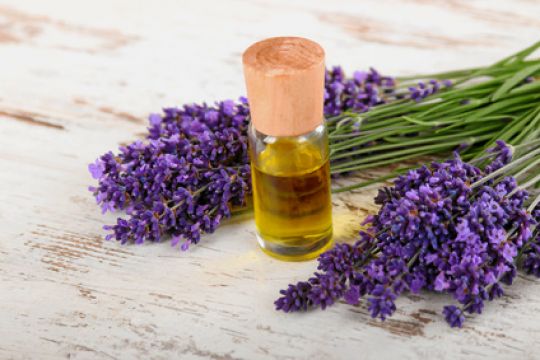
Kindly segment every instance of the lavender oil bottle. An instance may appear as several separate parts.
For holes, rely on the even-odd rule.
[[[249,140],[253,186],[253,202],[258,241],[263,251],[272,256],[283,260],[296,261],[312,259],[331,246],[332,234],[332,212],[330,190],[329,155],[327,131],[323,120],[324,66],[324,51],[319,45],[307,39],[292,37],[272,38],[256,43],[247,49],[243,56],[244,69],[251,114]]]

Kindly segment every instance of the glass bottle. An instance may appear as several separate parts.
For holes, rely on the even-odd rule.
[[[243,60],[251,117],[249,136],[253,190],[254,213],[259,244],[266,253],[279,259],[296,261],[314,258],[330,246],[332,238],[332,214],[330,188],[328,138],[323,116],[324,71],[324,52],[318,44],[303,38],[286,37],[266,39],[253,45],[244,52]]]

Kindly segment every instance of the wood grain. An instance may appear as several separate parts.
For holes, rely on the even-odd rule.
[[[446,327],[440,311],[451,299],[433,294],[407,295],[398,301],[397,315],[383,323],[370,319],[365,303],[353,308],[341,303],[323,312],[286,315],[273,311],[273,301],[286,284],[309,277],[316,263],[282,263],[267,257],[257,248],[251,217],[234,218],[185,254],[165,243],[126,247],[103,239],[102,225],[115,222],[114,215],[101,215],[86,187],[93,183],[85,167],[99,155],[144,135],[147,115],[167,106],[229,98],[245,94],[240,53],[250,44],[265,37],[290,35],[307,37],[320,43],[326,51],[328,65],[341,64],[349,71],[375,66],[385,74],[407,74],[485,65],[538,40],[540,4],[536,1],[398,0],[359,1],[263,0],[134,2],[125,0],[65,1],[3,0],[0,8],[0,359],[129,359],[133,358],[240,359],[416,359],[421,357],[444,359],[536,359],[540,350],[540,281],[521,274],[503,298],[487,306],[483,315],[470,317],[461,332]],[[375,189],[336,195],[333,199],[337,241],[353,241],[362,217],[377,210],[371,202]],[[358,177],[374,176],[374,171]]]
[[[317,43],[305,38],[295,37],[273,37],[258,42],[250,46],[243,54],[242,58],[244,75],[250,107],[250,114],[252,125],[263,134],[274,136],[297,136],[310,133],[323,123],[324,79],[325,73],[324,50]]]

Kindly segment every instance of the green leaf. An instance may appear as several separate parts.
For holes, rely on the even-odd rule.
[[[511,78],[504,82],[498,90],[494,93],[492,97],[492,101],[496,101],[503,97],[507,93],[526,78],[534,74],[540,70],[540,64],[534,64],[536,65],[529,66],[521,70],[514,74]]]
[[[535,111],[531,114],[531,118],[532,118],[526,127],[522,129],[522,130],[519,134],[514,140],[513,138],[513,143],[517,143],[515,144],[521,143],[527,139],[531,136],[534,138],[536,129],[536,133],[540,128],[540,126],[537,124],[540,123],[540,106],[538,106]]]
[[[540,90],[540,81],[534,81],[534,82],[526,84],[523,85],[513,89],[509,92],[511,93],[509,94],[516,95],[522,94],[530,92],[534,92],[538,93]]]
[[[539,41],[528,47],[497,62],[493,65],[490,67],[495,67],[508,65],[513,63],[517,61],[522,61],[528,56],[538,49],[539,47],[540,49],[540,41]]]
[[[428,127],[432,127],[437,126],[441,124],[440,122],[426,122],[407,116],[400,117],[412,123],[423,126]]]

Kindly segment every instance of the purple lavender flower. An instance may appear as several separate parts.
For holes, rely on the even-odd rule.
[[[445,318],[445,319],[451,327],[457,327],[461,328],[465,320],[465,318],[461,309],[455,306],[451,305],[449,306],[445,306],[443,310],[443,314]]]
[[[345,289],[345,279],[334,273],[315,273],[313,277],[306,282],[298,282],[296,285],[290,284],[287,289],[280,291],[281,297],[274,302],[277,310],[281,310],[287,312],[305,311],[309,308],[315,308],[319,307],[323,310],[327,307],[333,304],[344,295]]]
[[[391,289],[386,288],[382,285],[377,285],[370,294],[373,296],[368,299],[369,303],[369,310],[373,318],[377,317],[384,321],[387,317],[392,315],[396,309],[396,306],[394,302],[397,297]]]
[[[417,102],[418,102],[431,95],[436,93],[443,87],[449,88],[448,87],[452,86],[452,82],[449,80],[438,81],[434,79],[430,79],[427,83],[420,81],[416,86],[412,86],[408,88],[409,92],[409,98]]]
[[[359,303],[361,294],[358,286],[353,285],[349,287],[349,288],[344,294],[344,298],[347,303],[351,305],[358,305]]]
[[[119,218],[116,225],[104,227],[113,233],[106,237],[125,243],[129,242],[160,241],[164,235],[174,236],[173,245],[178,244],[180,238],[185,238],[182,249],[187,249],[190,243],[198,243],[201,233],[212,233],[222,220],[230,216],[231,207],[244,206],[251,189],[246,136],[249,110],[244,102],[224,101],[213,107],[202,105],[185,106],[181,109],[165,109],[163,116],[155,114],[150,115],[150,138],[148,142],[137,141],[120,149],[120,154],[116,156],[109,152],[89,166],[93,175],[99,178],[98,186],[90,188],[104,211],[127,209],[128,219]]]
[[[308,296],[311,306],[315,307],[319,307],[323,310],[332,305],[343,296],[346,289],[344,278],[331,273],[327,274],[315,273],[315,276],[308,281],[313,285],[308,294]]]
[[[309,281],[313,286],[305,297],[310,300],[294,310],[304,310],[317,306],[326,307],[342,297],[351,305],[358,305],[362,297],[367,296],[367,304],[372,316],[384,320],[395,312],[397,298],[405,291],[418,292],[423,289],[451,294],[462,307],[446,306],[442,312],[451,327],[461,327],[464,321],[464,313],[481,313],[486,301],[498,298],[504,293],[501,284],[511,284],[516,275],[516,260],[521,250],[525,249],[523,263],[528,272],[536,274],[540,271],[540,242],[532,241],[531,227],[536,224],[534,217],[540,215],[538,210],[532,216],[523,209],[528,193],[518,189],[515,178],[501,176],[496,181],[490,180],[477,187],[470,187],[488,173],[512,160],[510,148],[502,142],[498,142],[496,148],[489,151],[498,155],[483,170],[461,160],[457,154],[454,159],[423,166],[397,178],[393,187],[381,189],[375,200],[380,206],[378,214],[367,218],[362,224],[369,227],[360,232],[360,240],[355,245],[341,244],[320,256],[316,282]],[[317,303],[312,301],[320,295],[323,299]],[[276,304],[287,299],[282,297]]]
[[[341,67],[335,67],[326,71],[325,82],[324,111],[327,116],[335,116],[340,114],[346,110],[358,112],[365,112],[371,107],[385,102],[383,95],[389,91],[393,91],[395,86],[395,82],[393,78],[380,75],[375,69],[371,68],[368,72],[360,71],[355,72],[352,79],[346,77]]]
[[[202,233],[212,233],[223,219],[231,216],[230,206],[245,206],[246,196],[249,192],[250,171],[249,166],[245,165],[239,169],[223,168],[218,170],[210,169],[199,171],[188,177],[173,173],[177,178],[176,184],[177,188],[169,194],[162,192],[163,199],[155,201],[150,209],[140,202],[130,210],[128,220],[119,217],[116,225],[104,227],[113,233],[107,235],[107,239],[115,239],[124,244],[130,242],[140,244],[146,241],[159,242],[164,235],[172,235],[175,239],[171,245],[177,245],[180,238],[186,239],[181,249],[186,250],[190,244],[197,244]]]
[[[523,249],[523,259],[522,266],[524,270],[527,274],[533,275],[540,278],[540,232],[537,227],[536,233],[532,235],[528,242],[525,243]],[[540,224],[540,205],[537,205],[533,210],[531,215],[533,220],[536,224]]]
[[[533,275],[540,278],[540,246],[537,241],[536,243],[530,245],[530,249],[527,252],[523,262],[523,268],[526,273]]]
[[[318,259],[319,264],[318,269],[328,273],[334,273],[339,275],[343,274],[349,277],[352,273],[354,265],[363,258],[363,248],[365,247],[363,242],[358,242],[354,245],[346,244],[336,244],[334,248],[322,254]]]
[[[95,162],[88,165],[88,169],[94,179],[98,179],[102,177],[104,173],[105,169],[105,165],[103,161],[101,159],[97,159]]]
[[[276,300],[275,303],[276,309],[286,312],[305,311],[308,307],[310,305],[310,301],[308,296],[312,287],[309,282],[300,282],[295,285],[290,284],[288,288],[280,291],[282,297]]]
[[[509,163],[512,159],[513,154],[513,150],[511,146],[507,145],[504,141],[497,140],[494,147],[487,150],[488,153],[493,153],[497,154],[495,159],[491,161],[492,162],[485,167],[485,173],[490,173],[500,168]]]

